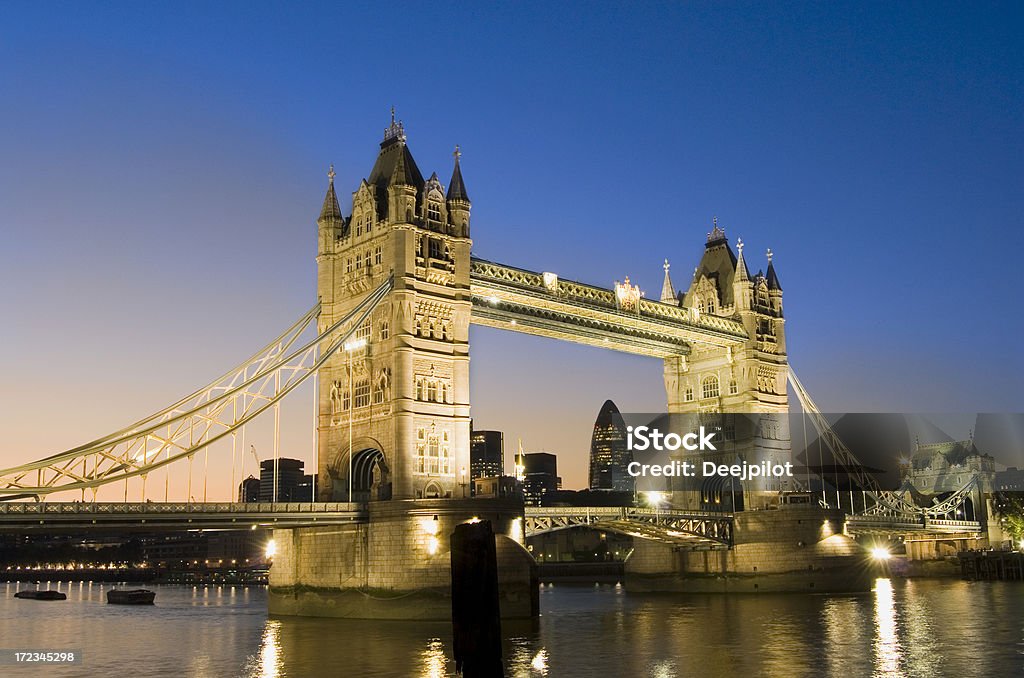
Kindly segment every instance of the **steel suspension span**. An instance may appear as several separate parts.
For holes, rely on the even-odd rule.
[[[91,489],[139,476],[144,479],[149,472],[184,459],[191,459],[197,452],[234,433],[247,423],[279,402],[318,370],[354,333],[393,288],[393,278],[389,278],[348,314],[313,338],[295,348],[308,329],[315,326],[320,310],[318,303],[280,335],[245,361],[209,384],[153,414],[117,431],[88,443],[46,458],[0,471],[0,499],[31,497],[41,498],[56,492]]]
[[[928,507],[920,507],[904,499],[901,491],[886,491],[881,488],[873,476],[867,472],[862,464],[834,431],[813,401],[805,388],[791,368],[788,373],[788,378],[806,415],[810,417],[819,436],[832,451],[836,461],[850,477],[876,504],[863,510],[865,515],[940,519],[954,512],[962,506],[978,482],[978,477],[975,473],[964,485],[942,502]]]

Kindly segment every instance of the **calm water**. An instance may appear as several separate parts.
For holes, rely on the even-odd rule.
[[[544,586],[541,597],[542,616],[536,624],[505,626],[505,656],[508,676],[576,676],[607,675],[669,677],[695,675],[788,676],[1004,676],[1024,673],[1024,584],[878,579],[873,593],[859,596],[764,595],[752,596],[627,594],[620,586]],[[26,584],[0,584],[0,648],[75,649],[85,652],[83,665],[58,669],[0,667],[0,675],[95,676],[361,676],[445,676],[454,674],[449,624],[380,622],[267,617],[263,588],[158,586],[156,607],[107,606],[104,602],[109,583],[50,584],[68,594],[67,602],[17,600],[11,596]]]

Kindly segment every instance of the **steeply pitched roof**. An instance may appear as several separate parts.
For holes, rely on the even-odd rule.
[[[664,275],[662,291],[661,292],[660,301],[664,303],[676,303],[677,301],[675,289],[670,277],[669,270],[669,263],[666,258],[664,265]]]
[[[419,169],[405,142],[403,137],[394,136],[381,143],[380,151],[368,178],[367,183],[375,188],[378,207],[380,211],[386,210],[387,198],[387,186],[395,182],[416,187],[418,192],[422,188],[424,181]]]
[[[734,298],[732,285],[736,271],[737,259],[729,245],[723,231],[716,227],[716,231],[706,244],[704,253],[697,268],[694,279],[699,280],[702,275],[707,277],[715,282],[720,296],[719,303],[724,306],[733,305]],[[688,291],[684,301],[684,305],[692,305],[692,298]]]
[[[782,289],[777,276],[773,262],[770,259],[767,270],[767,285],[769,290],[775,290],[782,291]]]
[[[318,223],[336,221],[340,225],[343,221],[339,203],[334,188],[333,178],[332,176],[326,193],[320,215],[318,219]]]
[[[749,275],[743,255],[742,240],[738,240],[737,243],[738,255],[735,274],[734,281],[749,281]]]
[[[459,157],[461,154],[456,146],[454,168],[451,180],[449,184],[448,190],[446,198],[449,200],[462,200],[466,202],[470,202],[464,183],[460,167]]]

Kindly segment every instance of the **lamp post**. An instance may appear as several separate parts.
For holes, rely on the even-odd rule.
[[[353,356],[354,352],[366,346],[367,342],[366,338],[360,338],[344,343],[343,348],[348,353],[349,359],[349,446],[348,469],[348,499],[349,503],[353,503],[353,421],[355,402],[354,390],[353,369],[354,365]]]
[[[466,498],[466,470],[464,466],[460,470],[460,484],[462,487],[462,498]]]

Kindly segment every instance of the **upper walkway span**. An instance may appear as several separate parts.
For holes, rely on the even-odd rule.
[[[473,304],[470,322],[480,325],[563,340],[630,353],[663,358],[690,354],[690,344],[720,347],[735,347],[749,338],[742,324],[734,320],[642,298],[637,289],[631,299],[626,288],[613,290],[559,278],[551,273],[538,273],[473,257],[470,263],[470,286]]]

